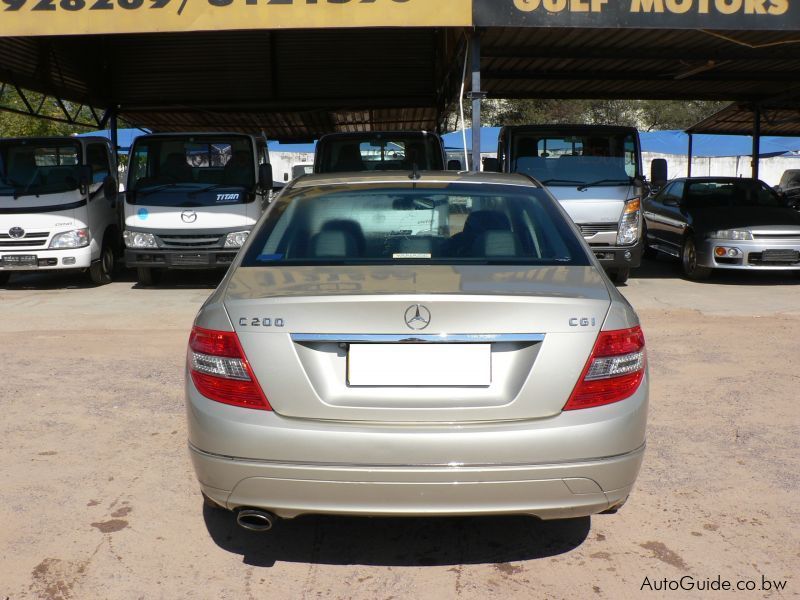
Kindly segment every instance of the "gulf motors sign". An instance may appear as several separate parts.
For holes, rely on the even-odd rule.
[[[473,14],[475,26],[541,27],[650,28],[700,28],[725,30],[744,29],[768,29],[772,30],[797,29],[800,25],[800,11],[792,5],[793,0],[474,0]]]

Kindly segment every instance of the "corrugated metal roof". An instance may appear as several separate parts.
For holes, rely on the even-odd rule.
[[[494,98],[597,98],[747,100],[768,98],[785,92],[789,82],[800,79],[800,38],[795,32],[763,31],[716,32],[692,30],[578,29],[555,28],[543,29],[499,29],[488,29],[484,36],[482,54],[483,88]]]
[[[687,129],[687,133],[708,133],[715,134],[752,135],[754,131],[755,121],[755,105],[748,103],[734,103]],[[760,135],[765,136],[800,136],[800,96],[793,101],[787,99],[778,104],[768,103],[759,106],[760,112]]]

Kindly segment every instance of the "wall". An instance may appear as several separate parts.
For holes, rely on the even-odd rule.
[[[693,157],[692,162],[692,176],[735,176],[750,177],[752,173],[751,156],[740,156],[738,157]],[[800,156],[780,156],[768,158],[761,158],[759,168],[759,178],[771,186],[777,185],[784,171],[788,169],[800,169]],[[653,158],[662,158],[667,159],[669,178],[687,176],[687,157],[683,155],[672,155],[643,152],[643,167],[649,179],[650,163]]]

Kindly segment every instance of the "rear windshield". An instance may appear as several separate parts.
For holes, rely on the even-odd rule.
[[[320,156],[317,163],[317,173],[357,171],[394,170],[413,170],[415,163],[418,170],[444,170],[440,140],[430,135],[405,136],[401,135],[389,136],[383,134],[378,137],[363,139],[348,137],[324,140],[319,146]]]
[[[250,139],[242,136],[188,136],[141,139],[136,142],[130,162],[129,185],[127,199],[128,203],[161,206],[195,207],[247,202],[254,199],[255,163]]]
[[[79,187],[80,175],[81,151],[78,143],[67,140],[16,140],[0,142],[0,195],[10,195],[17,196],[33,194],[51,194],[74,190]]]
[[[518,186],[461,184],[364,185],[328,186],[291,191],[280,196],[259,227],[243,261],[243,266],[361,264],[458,264],[589,265],[589,261],[573,229],[548,193],[539,188]]]
[[[761,181],[741,179],[740,180],[690,182],[687,187],[684,200],[685,205],[697,208],[737,208],[780,207],[785,205],[776,193]]]
[[[546,185],[563,186],[582,184],[609,185],[627,184],[638,175],[638,152],[635,137],[632,133],[618,134],[565,135],[552,133],[544,134],[531,133],[515,135],[512,139],[510,171],[531,175]]]

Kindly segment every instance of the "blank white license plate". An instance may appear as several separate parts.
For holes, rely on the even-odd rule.
[[[347,363],[349,385],[354,386],[488,386],[491,382],[491,344],[350,344]]]

